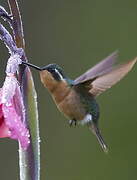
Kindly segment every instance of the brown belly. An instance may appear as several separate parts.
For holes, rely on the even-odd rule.
[[[73,88],[71,88],[65,80],[63,81],[58,82],[53,79],[47,71],[46,71],[42,73],[41,74],[41,79],[44,85],[50,92],[52,96],[52,97],[56,104],[58,108],[65,116],[71,120],[74,119],[78,120],[82,120],[84,117],[86,113],[84,108],[80,102],[80,99],[78,95]]]
[[[59,110],[69,119],[81,120],[85,117],[86,113],[86,112],[83,106],[80,101],[80,99],[78,95],[74,90],[71,90],[67,95],[61,102],[57,103],[55,99],[53,98],[55,101]]]

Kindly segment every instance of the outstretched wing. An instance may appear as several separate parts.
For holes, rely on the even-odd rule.
[[[109,56],[103,60],[101,62],[97,64],[86,72],[77,78],[75,79],[74,83],[77,84],[78,84],[85,81],[89,79],[91,79],[97,76],[105,73],[106,72],[110,71],[110,70],[116,62],[118,55],[118,51],[116,51]]]
[[[87,84],[87,87],[89,91],[93,96],[97,96],[108,89],[109,88],[110,88],[123,78],[132,68],[136,62],[137,60],[137,58],[135,58],[135,59],[128,62],[122,65],[117,66],[113,68],[110,72],[104,74],[96,77],[94,78],[81,83],[78,85],[76,86],[78,86],[83,83]]]

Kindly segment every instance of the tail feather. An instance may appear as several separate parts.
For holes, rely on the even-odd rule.
[[[98,128],[98,127],[91,125],[89,128],[93,133],[96,137],[98,141],[101,146],[102,150],[106,153],[108,152],[108,148],[101,134],[99,129]]]

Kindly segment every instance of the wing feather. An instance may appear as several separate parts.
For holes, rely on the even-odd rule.
[[[82,75],[79,77],[75,79],[74,83],[77,84],[78,84],[85,81],[89,79],[91,79],[97,76],[105,73],[106,72],[110,71],[110,70],[116,62],[118,55],[118,51],[116,51],[114,52],[106,58],[99,63],[97,64]]]
[[[128,62],[126,64],[120,65],[116,67],[111,71],[110,72],[98,77],[93,81],[91,83],[91,89],[89,91],[92,95],[97,96],[108,89],[109,88],[110,88],[124,77],[132,68],[136,62],[137,60],[137,58],[135,58],[135,59]]]

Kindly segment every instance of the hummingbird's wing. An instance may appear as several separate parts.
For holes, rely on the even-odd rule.
[[[110,71],[110,70],[116,62],[118,55],[118,51],[113,52],[110,56],[109,56],[103,60],[99,63],[94,66],[86,72],[77,78],[75,79],[74,83],[77,84],[78,84],[89,79],[93,78],[97,76],[105,73],[106,72]]]
[[[79,83],[79,85],[82,84],[84,85],[85,83],[85,86],[88,90],[93,96],[97,96],[109,88],[110,88],[124,77],[132,68],[136,62],[137,60],[137,56],[135,59],[128,62],[124,64],[114,67],[111,71],[106,73],[102,75],[100,75],[92,79],[91,77],[91,79],[81,83]]]

